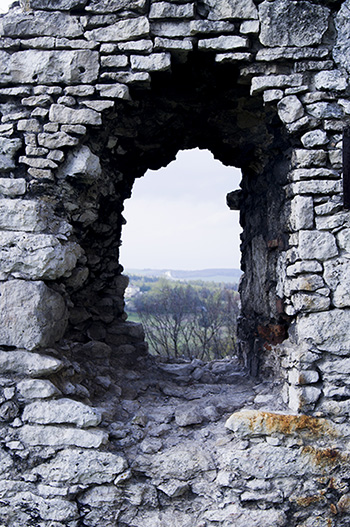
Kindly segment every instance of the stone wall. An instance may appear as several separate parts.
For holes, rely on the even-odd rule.
[[[0,18],[0,224],[1,468],[2,472],[0,517],[5,527],[38,525],[52,527],[170,525],[206,527],[217,525],[346,526],[350,509],[348,431],[350,404],[349,278],[350,238],[349,212],[344,209],[342,182],[342,132],[349,125],[350,1],[222,0],[151,2],[144,0],[24,0]],[[242,371],[234,361],[161,365],[148,358],[142,327],[125,320],[123,293],[128,283],[119,260],[124,200],[130,197],[135,178],[169,163],[181,148],[207,148],[225,164],[242,168],[242,189],[227,195],[228,207],[241,210],[243,279],[241,284],[242,318],[240,326]],[[260,384],[248,377],[246,371],[259,376]]]

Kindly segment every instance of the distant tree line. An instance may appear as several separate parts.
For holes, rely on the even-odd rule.
[[[226,284],[220,287],[216,284],[197,285],[181,284],[161,280],[148,291],[138,295],[134,302],[134,306],[144,327],[151,352],[165,358],[198,358],[204,360],[213,360],[236,354],[237,336],[237,319],[239,312],[239,295],[233,288]]]

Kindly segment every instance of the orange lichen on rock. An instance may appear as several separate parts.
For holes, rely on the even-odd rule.
[[[301,434],[313,437],[319,437],[323,436],[334,437],[338,435],[335,428],[329,420],[322,418],[317,418],[305,415],[298,415],[277,413],[255,410],[242,410],[231,415],[224,426],[241,436],[257,436],[270,435],[274,433],[279,433],[285,435],[290,435]]]
[[[317,448],[309,445],[302,448],[302,454],[309,456],[312,461],[316,464],[321,466],[325,466],[329,467],[338,465],[342,460],[342,455],[337,449],[333,448],[324,448],[326,449]]]

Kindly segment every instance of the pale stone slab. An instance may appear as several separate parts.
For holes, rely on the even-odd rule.
[[[62,368],[63,364],[61,361],[53,357],[36,353],[32,353],[21,350],[19,351],[14,351],[8,352],[0,351],[0,373],[4,374],[13,373],[27,375],[35,377],[36,376],[49,375],[58,371]]]
[[[300,318],[297,325],[297,333],[301,342],[306,341],[310,343],[315,348],[322,351],[327,351],[339,355],[345,355],[349,353],[350,349],[350,335],[349,331],[350,323],[350,310],[346,309],[335,309],[328,312],[312,313]]]
[[[80,145],[69,152],[65,162],[57,173],[57,177],[68,177],[66,176],[82,179],[86,181],[94,181],[101,176],[102,170],[99,157],[92,153],[89,147],[85,145]]]
[[[206,0],[206,4],[209,6],[210,10],[208,16],[208,20],[221,20],[237,18],[242,19],[258,19],[258,13],[256,8],[252,0]]]
[[[30,200],[12,199],[5,198],[0,200],[0,229],[12,231],[39,232],[47,226],[47,219],[39,202]]]
[[[112,25],[105,27],[92,30],[85,33],[86,39],[95,40],[101,42],[119,42],[149,35],[150,27],[148,19],[145,17],[137,17],[139,18],[134,18],[122,20]]]
[[[150,19],[173,18],[179,18],[183,19],[190,18],[194,17],[194,3],[180,4],[178,5],[167,2],[155,2],[151,4],[149,16]]]
[[[113,481],[118,474],[124,471],[127,467],[126,460],[122,457],[111,453],[77,449],[65,449],[57,454],[54,459],[33,469],[33,474],[37,474],[54,484],[57,483],[71,485],[78,484],[85,485],[94,483],[98,484],[109,483]]]
[[[87,448],[98,448],[108,440],[108,435],[106,432],[99,430],[83,430],[76,428],[57,426],[25,425],[19,429],[19,438],[22,443],[27,446],[49,446],[54,447],[73,446]]]
[[[60,51],[38,50],[28,50],[15,52],[8,61],[11,69],[11,81],[15,83],[37,83],[52,84],[64,82],[67,84],[75,84],[90,83],[97,79],[99,70],[99,56],[98,52],[89,50],[64,50]]]
[[[40,399],[60,395],[61,393],[58,389],[52,382],[48,380],[36,379],[24,379],[17,384],[17,389],[21,396],[27,399]]]
[[[232,431],[238,436],[244,438],[248,437],[269,436],[277,433],[285,435],[297,436],[302,435],[311,437],[319,434],[330,433],[335,433],[335,427],[328,419],[316,418],[304,415],[295,415],[279,412],[273,412],[261,410],[241,410],[231,415],[225,423],[225,427]]]
[[[350,11],[350,0],[345,0],[342,5],[335,19],[335,25],[337,32],[336,42],[333,51],[333,56],[335,61],[342,67],[346,68],[349,73],[350,69],[350,50],[349,45],[350,23],[350,19],[349,15]]]
[[[348,83],[347,78],[344,74],[339,71],[335,70],[336,71],[321,71],[315,75],[315,85],[316,89],[321,90],[325,89],[326,90],[344,91],[347,87]]]
[[[81,8],[85,6],[88,0],[30,0],[31,9],[50,10],[54,11],[61,10],[63,11],[66,10],[68,11],[74,8]]]
[[[206,50],[212,50],[223,51],[247,47],[248,42],[246,37],[234,36],[219,36],[221,37],[207,39],[199,40],[198,45],[199,49]]]
[[[338,250],[336,244],[335,238],[330,232],[323,232],[303,230],[299,232],[299,253],[301,258],[307,260],[313,260],[315,259],[323,261],[338,255]]]
[[[0,284],[0,345],[13,346],[30,350],[51,344],[62,337],[66,327],[68,316],[65,302],[60,294],[48,288],[43,282],[33,281],[13,280]]]
[[[120,11],[126,9],[138,11],[142,11],[146,8],[147,0],[91,0],[85,10],[97,13],[111,13]]]
[[[13,179],[7,178],[0,178],[0,194],[9,197],[16,197],[25,194],[26,190],[26,180],[22,178]]]
[[[303,106],[298,98],[294,94],[289,96],[285,97],[277,104],[278,112],[279,116],[284,123],[291,123],[301,118],[304,114],[304,110]]]
[[[0,37],[30,37],[32,36],[75,37],[83,35],[83,30],[78,17],[65,13],[61,13],[58,11],[54,13],[48,13],[41,11],[26,13],[14,13],[10,12],[0,20]]]
[[[82,124],[101,125],[102,123],[101,115],[97,112],[93,110],[87,108],[83,109],[72,109],[62,105],[53,104],[50,109],[49,117],[51,121],[63,124],[67,124],[71,125]]]
[[[131,66],[133,70],[144,71],[166,71],[170,69],[171,65],[171,57],[169,53],[154,53],[148,56],[132,55],[130,58],[131,62]]]
[[[60,148],[64,146],[73,146],[78,144],[79,140],[62,131],[60,132],[51,133],[45,132],[38,135],[38,143],[43,146],[52,149]]]
[[[22,145],[22,140],[17,138],[13,139],[2,137],[0,137],[0,171],[9,171],[15,167],[15,156],[17,151]]]
[[[350,306],[350,258],[339,258],[324,263],[324,276],[327,284],[333,292],[333,303],[335,307],[341,308]]]
[[[253,95],[262,91],[266,89],[274,88],[291,87],[289,86],[296,87],[301,86],[303,82],[303,77],[299,74],[294,74],[290,75],[266,75],[258,77],[254,77],[252,80],[251,89],[251,94]]]
[[[36,280],[41,279],[48,279],[52,280],[69,275],[76,265],[77,260],[82,253],[82,250],[78,244],[74,242],[67,242],[61,243],[59,239],[53,235],[10,232],[0,232],[0,272],[2,277],[10,275],[17,278]]]
[[[290,223],[292,230],[298,231],[301,229],[312,229],[314,225],[314,214],[313,201],[312,197],[306,196],[296,196],[291,202],[291,206]]]
[[[261,25],[260,40],[263,45],[271,47],[286,46],[292,46],[303,47],[321,43],[324,34],[328,28],[329,9],[319,6],[307,1],[275,0],[274,2],[264,1],[259,7],[259,16]]]
[[[80,427],[85,428],[96,426],[101,422],[101,415],[98,410],[78,401],[62,398],[62,399],[46,401],[36,401],[26,406],[23,413],[22,419],[26,422],[38,424],[73,424]]]

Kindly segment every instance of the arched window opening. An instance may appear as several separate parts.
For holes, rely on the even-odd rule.
[[[149,170],[144,177],[134,183],[132,200],[127,200],[124,213],[127,222],[123,230],[123,244],[121,250],[121,261],[130,280],[125,297],[129,320],[143,323],[151,353],[165,359],[199,359],[207,361],[237,355],[237,321],[239,310],[238,282],[240,277],[240,230],[237,211],[230,211],[225,203],[226,195],[239,185],[241,174],[238,169],[222,165],[208,150],[191,149],[179,152],[174,162],[157,171]]]

